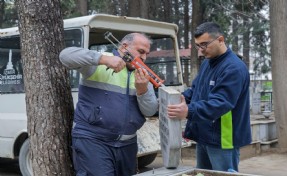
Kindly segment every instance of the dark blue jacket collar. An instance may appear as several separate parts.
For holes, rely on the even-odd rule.
[[[221,55],[218,56],[214,58],[210,58],[209,60],[209,64],[212,66],[215,66],[216,65],[223,60],[227,58],[225,57],[230,54],[231,53],[232,53],[231,49],[228,47],[226,51],[226,52]]]

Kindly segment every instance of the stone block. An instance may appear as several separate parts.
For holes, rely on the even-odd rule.
[[[174,168],[178,167],[180,159],[181,153],[182,134],[181,121],[177,119],[171,119],[168,117],[167,110],[167,106],[173,104],[179,104],[181,101],[181,93],[171,88],[165,87],[160,87],[159,90],[159,101],[160,105],[159,112],[159,123],[160,137],[161,149],[164,167],[169,168]]]

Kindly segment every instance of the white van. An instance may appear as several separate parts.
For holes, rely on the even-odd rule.
[[[98,15],[87,16],[64,20],[65,36],[65,41],[66,47],[73,46],[88,48],[92,50],[97,50],[101,52],[109,52],[114,48],[104,37],[104,33],[108,31],[112,32],[115,37],[120,39],[129,32],[141,32],[146,34],[151,37],[153,43],[151,47],[151,51],[147,59],[146,64],[158,75],[165,81],[164,84],[180,91],[183,91],[183,80],[179,55],[177,33],[178,27],[174,24],[129,17],[98,14]],[[19,158],[19,163],[22,174],[27,176],[32,175],[29,151],[29,137],[27,131],[27,123],[25,99],[24,86],[23,71],[20,50],[19,29],[15,27],[14,28],[0,29],[0,157],[5,158]],[[143,128],[138,131],[138,138],[139,152],[138,150],[139,165],[144,166],[151,163],[160,149],[160,144],[158,120],[155,116],[155,118],[148,118]],[[77,100],[78,85],[80,76],[78,72],[71,70],[70,74],[73,98],[75,104]]]

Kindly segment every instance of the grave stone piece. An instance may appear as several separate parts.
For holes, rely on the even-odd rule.
[[[261,97],[260,93],[253,93],[252,100],[252,105],[251,110],[252,108],[252,114],[260,114],[261,112]]]
[[[182,134],[181,125],[181,121],[177,119],[171,119],[168,117],[167,110],[167,106],[170,105],[175,104],[179,104],[181,101],[181,93],[171,88],[165,87],[160,87],[159,90],[159,101],[160,105],[159,112],[159,123],[160,137],[161,149],[164,167],[169,168],[177,168],[179,164],[181,153]]]

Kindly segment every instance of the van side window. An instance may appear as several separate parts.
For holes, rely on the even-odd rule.
[[[24,81],[22,64],[20,48],[20,39],[19,35],[14,35],[16,36],[11,36],[0,38],[0,94],[11,93],[24,93]],[[81,29],[68,29],[64,31],[65,41],[65,47],[69,47],[73,46],[82,47],[83,33]],[[70,70],[70,80],[72,91],[77,91],[80,77],[80,74],[74,70]]]
[[[20,51],[20,41],[19,36],[11,36],[13,37],[1,38],[0,41],[0,93],[23,93],[24,91],[23,69],[22,67]]]
[[[82,46],[83,40],[82,42],[83,38],[83,31],[80,29],[65,29],[64,34],[65,42],[65,46],[68,47],[73,47],[71,46],[80,47],[84,47]]]
[[[65,47],[70,47],[74,46],[79,47],[83,47],[83,31],[80,29],[67,29],[64,31],[65,43]],[[69,70],[69,74],[71,89],[73,91],[77,91],[79,86],[80,74],[78,71],[74,70]]]
[[[153,39],[150,51],[151,52],[147,55],[146,64],[152,70],[162,79],[165,80],[164,83],[167,86],[172,86],[181,85],[180,81],[179,80],[179,75],[178,73],[174,47],[172,38],[168,37],[164,37],[162,38]]]

